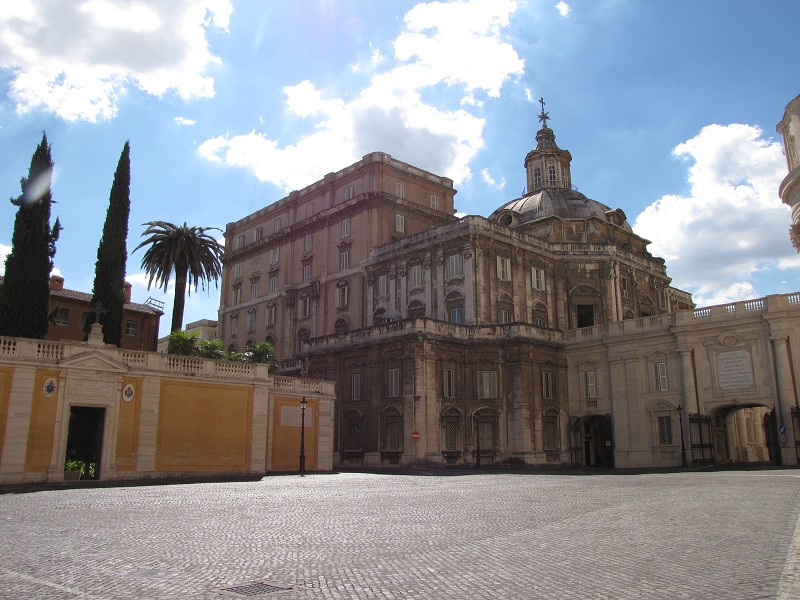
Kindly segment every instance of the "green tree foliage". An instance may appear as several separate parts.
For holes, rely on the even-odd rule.
[[[50,147],[44,133],[42,139],[31,159],[28,177],[21,180],[21,196],[10,200],[18,209],[15,219],[12,241],[12,249],[6,260],[4,282],[0,290],[0,335],[44,339],[47,335],[49,308],[49,279],[61,226],[58,218],[51,229],[50,222],[52,199],[51,186],[53,166]]]
[[[197,337],[181,330],[176,330],[171,332],[168,339],[167,353],[170,354],[189,356],[196,354]]]
[[[195,349],[195,354],[201,357],[211,359],[224,359],[228,358],[228,355],[224,349],[223,341],[219,339],[212,340],[199,340]]]
[[[278,361],[272,344],[266,341],[254,344],[248,344],[244,354],[243,354],[245,361],[255,363],[267,364],[270,373],[276,373],[278,370]]]
[[[103,327],[103,335],[105,343],[121,347],[124,303],[124,289],[127,253],[126,246],[130,208],[130,144],[126,141],[117,166],[110,194],[109,204],[102,234],[98,249],[92,299],[90,305],[90,317],[87,321],[87,332],[92,323],[97,319]]]
[[[142,235],[145,239],[134,250],[147,246],[141,262],[142,267],[149,276],[148,289],[154,283],[166,292],[171,273],[175,272],[175,296],[171,327],[171,332],[182,329],[187,284],[194,287],[196,292],[199,283],[205,290],[205,284],[212,281],[216,284],[222,272],[221,260],[225,248],[206,232],[218,228],[202,227],[190,227],[185,223],[181,226],[162,221],[152,221],[144,224],[147,228]]]

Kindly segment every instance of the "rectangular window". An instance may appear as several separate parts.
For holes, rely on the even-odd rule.
[[[459,438],[458,434],[459,430],[459,424],[457,420],[453,419],[444,420],[444,449],[451,451],[457,450],[459,448],[458,444]]]
[[[256,316],[255,312],[248,312],[247,317],[247,328],[248,332],[251,332],[255,330],[255,326]]]
[[[422,265],[413,265],[410,270],[411,288],[417,288],[422,287]]]
[[[668,391],[668,385],[666,367],[666,363],[664,362],[653,363],[653,369],[655,389],[657,391]]]
[[[478,371],[477,373],[478,397],[482,399],[497,398],[497,382],[496,371]]]
[[[254,230],[253,235],[253,241],[256,242],[262,239],[262,227],[258,227]]]
[[[344,197],[345,201],[348,201],[353,199],[354,195],[354,187],[352,186],[348,186],[344,191]]]
[[[232,318],[231,321],[231,335],[235,335],[237,334],[238,326],[238,318]]]
[[[270,264],[273,265],[277,263],[278,263],[280,254],[280,247],[275,247],[270,249]]]
[[[509,311],[504,309],[500,309],[499,312],[499,322],[502,324],[507,324],[511,322],[510,312]]]
[[[353,373],[351,377],[351,398],[353,402],[361,400],[361,373]]]
[[[234,266],[234,277],[237,278],[241,277],[242,273],[242,267],[241,263],[236,263]]]
[[[312,250],[313,238],[311,234],[308,234],[304,236],[304,241],[303,248],[304,252],[309,252]]]
[[[259,270],[259,256],[257,255],[253,257],[252,264],[252,271],[254,272],[258,272]]]
[[[273,227],[274,229],[274,233],[276,233],[280,232],[281,228],[281,220],[280,218],[275,220]]]
[[[350,254],[349,250],[344,250],[340,252],[340,270],[345,270],[350,268]]]
[[[313,207],[313,202],[312,202],[307,205],[306,206],[306,218],[311,218],[313,215],[314,210]]]
[[[302,278],[303,282],[306,283],[310,282],[311,278],[311,265],[309,264],[305,264],[307,265],[303,265]]]
[[[545,322],[543,318],[539,317],[535,317],[534,320],[534,325],[538,327],[543,327],[545,326]]]
[[[56,314],[54,318],[56,325],[68,325],[69,321],[69,314],[70,312],[68,308],[58,307]]]
[[[396,186],[396,194],[399,198],[404,199],[406,196],[406,191],[405,184],[397,181]]]
[[[400,368],[391,368],[388,372],[388,377],[389,397],[396,397],[400,396]]]
[[[398,451],[402,449],[401,430],[401,423],[398,421],[390,421],[385,424],[386,430],[385,450],[390,451]]]
[[[129,320],[130,321],[126,321],[126,325],[125,332],[127,336],[136,336],[137,332],[137,325],[138,325],[137,321],[133,321]]]
[[[451,398],[455,397],[455,369],[443,369],[443,397],[447,398]]]
[[[497,275],[498,279],[505,281],[511,281],[511,263],[510,258],[498,256],[497,259]]]
[[[341,221],[341,238],[345,238],[351,236],[351,223],[350,218],[346,218]]]
[[[266,326],[275,326],[276,306],[273,304],[267,306],[266,311]]]
[[[405,232],[405,219],[403,215],[395,215],[395,228],[396,232],[401,232],[401,233]]]
[[[659,308],[664,309],[666,309],[666,296],[664,292],[664,291],[659,289],[658,291],[657,289],[658,302]]]
[[[299,304],[299,317],[308,317],[310,313],[310,299],[308,295],[304,295],[300,297]]]
[[[232,305],[236,305],[240,304],[241,300],[241,288],[237,287],[238,288],[233,289],[232,298]]]
[[[596,375],[595,371],[588,371],[584,373],[584,397],[588,399],[592,399],[596,398],[597,394],[596,387]]]
[[[275,293],[277,290],[278,279],[277,276],[271,276],[269,280],[269,293]]]
[[[673,445],[672,419],[671,416],[657,416],[658,440],[658,444],[663,445]]]
[[[252,282],[251,285],[251,299],[256,299],[258,296],[258,283],[256,282]]]
[[[463,254],[453,254],[448,257],[448,277],[452,279],[453,278],[463,278]]]
[[[430,205],[431,209],[438,210],[439,206],[438,198],[436,195],[432,194],[430,196]]]
[[[459,324],[464,322],[464,314],[463,307],[454,307],[449,310],[450,315],[450,322]]]
[[[348,303],[349,285],[344,285],[337,288],[337,308],[343,308],[347,307]]]
[[[246,235],[242,234],[238,236],[237,235],[236,248],[240,249],[244,247],[245,243],[245,236]]]
[[[544,270],[539,268],[533,267],[531,270],[531,278],[532,288],[538,290],[545,290],[544,279]]]
[[[622,294],[623,298],[629,298],[630,296],[628,285],[628,279],[626,278],[622,278],[621,281],[621,286]]]
[[[384,296],[388,294],[388,279],[387,275],[383,274],[378,276],[377,283],[378,281],[378,295]]]
[[[552,399],[555,397],[554,392],[554,384],[553,373],[549,371],[543,371],[542,374],[542,392],[543,398],[548,399]]]

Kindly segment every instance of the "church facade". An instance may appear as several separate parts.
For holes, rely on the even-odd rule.
[[[498,207],[489,217],[454,217],[452,182],[378,152],[226,227],[227,245],[218,332],[231,350],[265,338],[274,343],[286,374],[298,373],[336,382],[334,461],[336,465],[543,466],[584,465],[627,467],[675,466],[740,461],[767,461],[797,465],[797,357],[800,296],[783,296],[696,310],[689,294],[671,286],[664,260],[647,252],[648,241],[633,232],[623,212],[586,197],[572,185],[571,154],[558,146],[543,109],[535,147],[524,159],[526,187],[522,195]]]

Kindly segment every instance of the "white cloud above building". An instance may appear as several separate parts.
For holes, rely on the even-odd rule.
[[[673,151],[675,157],[691,163],[687,170],[688,195],[665,195],[644,209],[635,221],[634,231],[653,242],[649,248],[652,253],[665,258],[674,285],[692,291],[698,304],[707,305],[758,294],[751,281],[753,275],[765,270],[796,267],[798,262],[789,258],[789,237],[775,234],[788,230],[789,210],[776,198],[776,191],[786,171],[781,144],[763,136],[762,130],[755,126],[742,124],[712,124],[705,127],[694,137],[676,146]]]

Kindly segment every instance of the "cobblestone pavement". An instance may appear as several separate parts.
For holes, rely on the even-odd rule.
[[[767,470],[627,475],[474,474],[458,476],[344,474],[268,477],[263,481],[58,490],[0,496],[0,598],[258,598],[284,600],[297,598],[464,599],[499,598],[621,598],[705,599],[800,598],[800,470]]]

